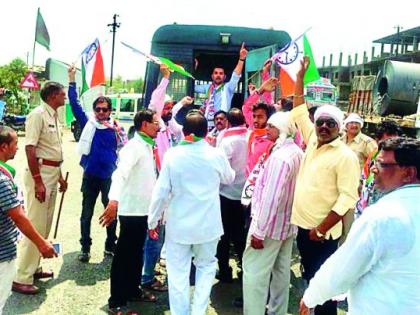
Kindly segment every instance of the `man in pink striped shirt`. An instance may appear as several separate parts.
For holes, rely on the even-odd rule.
[[[303,154],[302,150],[296,145],[293,138],[295,131],[295,126],[289,122],[289,112],[277,112],[271,116],[267,123],[267,135],[274,143],[256,181],[253,195],[251,212],[252,220],[248,236],[247,244],[243,258],[243,272],[244,315],[259,315],[265,313],[267,298],[270,289],[270,298],[267,314],[286,314],[288,305],[290,274],[290,265],[293,241],[296,229],[290,222],[296,179]]]

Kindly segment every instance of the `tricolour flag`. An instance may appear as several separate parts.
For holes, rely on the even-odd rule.
[[[287,45],[270,58],[280,66],[280,84],[282,96],[287,96],[294,93],[294,87],[296,80],[296,75],[301,66],[300,63],[303,59],[304,56],[308,56],[310,60],[310,64],[304,76],[304,85],[320,79],[320,76],[314,60],[311,47],[305,33]]]
[[[100,44],[98,38],[93,43],[88,46],[82,53],[82,77],[83,81],[82,92],[83,93],[89,89],[94,87],[98,85],[105,84],[105,79],[104,66],[101,51]]]
[[[38,8],[36,24],[35,41],[36,42],[43,46],[48,50],[50,50],[50,39],[48,31],[46,27],[46,25],[42,16],[40,12],[40,8]]]
[[[132,51],[145,57],[151,61],[157,64],[164,64],[173,72],[177,72],[185,76],[195,79],[194,77],[181,66],[176,64],[172,61],[166,58],[162,57],[157,57],[150,54],[145,53],[137,49],[130,45],[123,42],[121,42],[123,45],[132,50]]]

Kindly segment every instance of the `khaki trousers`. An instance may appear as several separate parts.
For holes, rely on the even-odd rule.
[[[35,228],[44,238],[48,238],[52,224],[57,193],[57,185],[60,173],[60,168],[48,166],[40,165],[40,173],[44,184],[46,188],[46,200],[41,204],[35,197],[35,185],[29,169],[25,170],[24,178],[25,196],[25,208],[27,215]],[[29,285],[33,284],[33,275],[39,270],[40,258],[40,254],[37,248],[27,237],[23,237],[22,241],[18,244],[17,259],[17,269],[16,282]]]
[[[285,315],[287,312],[289,297],[290,273],[291,256],[294,236],[292,236],[282,241],[265,238],[264,243],[264,248],[260,250],[253,249],[250,245],[250,236],[248,235],[247,245],[243,257],[243,285],[244,315],[264,315],[266,310],[268,292],[270,292],[270,299],[267,314]]]

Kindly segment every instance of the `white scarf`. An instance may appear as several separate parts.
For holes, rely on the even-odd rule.
[[[81,155],[89,155],[93,138],[96,131],[96,129],[105,129],[109,128],[109,127],[103,124],[99,123],[93,115],[89,118],[89,119],[84,128],[78,143],[78,153]],[[114,122],[112,118],[110,118],[109,122],[108,120],[109,125],[114,126]]]

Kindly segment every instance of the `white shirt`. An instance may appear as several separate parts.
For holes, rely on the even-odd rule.
[[[210,146],[204,139],[195,143],[183,145],[181,144],[168,150],[165,156],[164,163],[154,190],[149,211],[148,224],[150,229],[155,228],[164,211],[167,200],[169,204],[166,214],[166,237],[174,242],[184,244],[199,244],[215,240],[223,234],[223,229],[220,210],[219,187],[221,183],[230,184],[234,179],[235,173],[224,155],[220,150]]]
[[[229,185],[222,184],[220,188],[220,195],[232,200],[241,200],[241,196],[242,192],[246,179],[245,173],[246,167],[247,143],[247,132],[239,135],[233,135],[225,136],[225,133],[221,134],[221,138],[220,143],[218,146],[224,153],[229,161],[230,165],[235,171],[235,178],[233,183]],[[230,131],[242,130],[246,131],[246,127],[234,127],[225,130]]]
[[[349,291],[349,314],[358,314],[405,315],[420,314],[420,210],[418,201],[420,194],[420,185],[406,185],[384,196],[375,204],[367,208],[359,219],[355,221],[345,242],[323,265],[310,282],[309,286],[304,295],[303,300],[308,307],[313,307],[320,304],[333,297]]]
[[[152,146],[144,141],[136,132],[134,137],[122,148],[119,154],[119,161],[117,167],[112,176],[112,182],[108,197],[109,199],[118,201],[118,215],[129,216],[147,216],[153,188],[156,182],[156,172]]]

